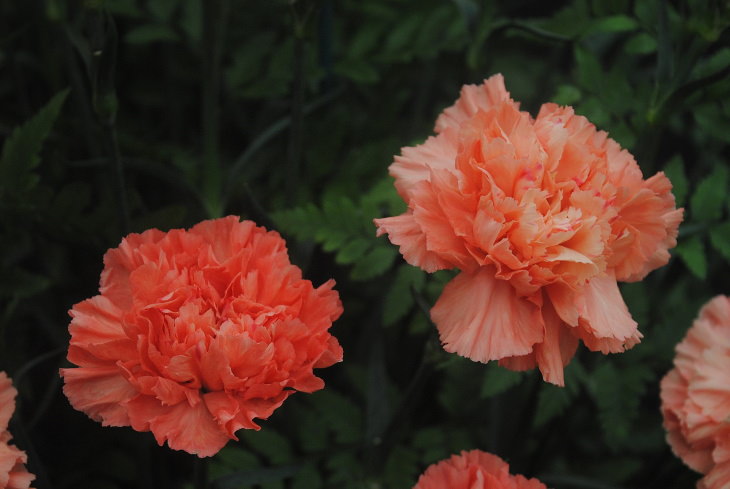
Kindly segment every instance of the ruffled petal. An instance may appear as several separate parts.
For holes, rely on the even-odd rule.
[[[396,189],[405,202],[409,203],[411,190],[418,182],[430,179],[431,170],[453,170],[458,149],[458,138],[455,130],[449,129],[436,136],[430,136],[423,144],[412,147],[403,147],[400,155],[395,157],[393,164],[389,168],[389,174],[395,178],[395,185]]]
[[[439,270],[453,268],[451,264],[437,253],[428,250],[426,236],[421,228],[414,218],[412,211],[408,211],[403,215],[373,220],[378,228],[377,235],[379,236],[387,233],[389,239],[394,245],[399,246],[402,255],[409,264],[419,267],[430,273]]]
[[[487,111],[502,104],[507,103],[517,106],[505,88],[504,79],[501,74],[496,74],[485,80],[482,85],[464,85],[461,90],[460,96],[454,104],[444,110],[437,120],[435,126],[435,132],[440,133],[450,128],[458,129],[463,122],[468,120],[480,111]]]
[[[600,351],[605,354],[624,351],[638,343],[642,337],[622,298],[615,279],[611,276],[599,276],[590,280],[576,295],[580,317],[578,333],[588,348],[594,351]]]
[[[152,431],[159,445],[168,444],[171,449],[180,450],[203,457],[213,456],[228,442],[229,436],[219,428],[204,402],[199,402],[194,407],[185,402],[172,406],[164,406],[159,400],[146,396],[139,396],[127,403],[131,426],[138,431]]]
[[[431,312],[431,316],[439,331],[440,337],[445,349],[479,362],[486,362],[507,357],[525,355],[532,352],[534,344],[543,340],[543,329],[538,317],[538,309],[531,303],[517,296],[509,283],[494,278],[494,270],[487,268],[482,268],[472,273],[463,272],[447,284]]]
[[[129,424],[126,408],[126,403],[138,394],[138,390],[125,378],[119,368],[112,366],[110,367],[78,368],[61,369],[61,375],[65,382],[63,390],[74,408],[83,412],[96,421],[100,421],[105,426],[125,426]]]

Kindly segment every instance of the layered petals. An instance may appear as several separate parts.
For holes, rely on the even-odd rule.
[[[674,453],[692,469],[705,475],[696,487],[707,489],[727,488],[730,483],[730,383],[727,376],[730,371],[730,297],[718,296],[711,300],[702,310],[685,337],[676,347],[675,367],[661,381],[661,407],[668,441]]]
[[[669,249],[674,246],[684,211],[676,209],[669,180],[661,173],[645,180],[632,155],[570,107],[544,104],[536,118],[521,110],[506,91],[502,75],[495,75],[480,85],[465,85],[457,102],[443,112],[436,122],[436,135],[415,148],[404,148],[390,168],[397,189],[409,207],[403,215],[376,219],[377,235],[387,234],[409,263],[428,272],[455,267],[463,273],[447,286],[432,315],[447,349],[481,362],[499,358],[501,364],[515,369],[540,368],[546,381],[563,385],[562,368],[573,354],[579,340],[590,349],[607,353],[621,352],[640,342],[641,336],[620,295],[617,282],[639,280],[669,260]],[[470,291],[470,287],[486,285],[486,290]],[[473,298],[474,302],[457,298],[457,294]],[[495,308],[495,301],[506,307]]]
[[[128,235],[118,248],[107,251],[99,295],[76,304],[71,311],[69,359],[76,367],[62,369],[64,392],[73,406],[106,426],[129,426],[139,431],[151,431],[159,443],[203,457],[216,454],[239,429],[260,429],[254,420],[268,418],[294,391],[313,392],[325,385],[312,371],[342,361],[342,348],[328,330],[343,310],[332,280],[316,288],[301,276],[301,270],[289,262],[285,243],[279,235],[232,216],[199,223],[189,230],[156,231]]]

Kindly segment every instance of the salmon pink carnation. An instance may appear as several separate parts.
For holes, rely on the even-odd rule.
[[[450,458],[430,466],[420,477],[413,489],[546,489],[545,485],[536,479],[527,479],[520,475],[510,475],[509,470],[509,465],[497,456],[478,450],[462,451],[460,455],[454,455]]]
[[[730,297],[718,296],[705,305],[685,337],[676,347],[675,367],[661,381],[662,411],[668,442],[675,454],[691,468],[705,475],[696,486],[700,489],[724,489],[730,487]]]
[[[15,410],[15,399],[17,395],[17,391],[5,372],[0,371],[0,489],[28,489],[35,476],[27,471],[24,464],[28,461],[24,451],[9,443],[12,437],[8,430],[8,424]]]
[[[633,156],[571,108],[545,103],[535,120],[510,98],[501,75],[495,75],[479,86],[467,85],[454,105],[444,110],[436,122],[436,134],[417,147],[405,147],[389,168],[398,191],[409,207],[403,215],[375,220],[379,235],[387,233],[407,262],[428,272],[456,268],[462,272],[448,284],[430,313],[446,350],[482,362],[497,360],[506,367],[518,370],[539,367],[545,380],[563,386],[563,371],[581,339],[589,349],[606,353],[624,351],[642,338],[620,294],[616,281],[637,281],[669,260],[668,249],[674,246],[683,210],[676,210],[669,180],[661,172],[645,181]]]
[[[324,382],[313,374],[313,368],[327,367],[342,360],[342,348],[328,330],[343,310],[332,279],[315,289],[310,281],[302,279],[301,270],[290,263],[285,243],[279,234],[232,216],[200,223],[188,231],[177,229],[165,233],[155,229],[125,237],[119,246],[105,254],[99,294],[72,307],[68,360],[79,367],[60,370],[65,381],[64,392],[74,407],[106,426],[130,426],[137,431],[151,431],[159,443],[203,457],[215,455],[240,428],[259,429],[254,418],[266,419],[295,391],[312,392],[324,387]]]

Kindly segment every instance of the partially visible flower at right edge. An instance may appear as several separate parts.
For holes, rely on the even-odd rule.
[[[676,347],[675,366],[661,381],[661,409],[667,434],[667,440],[673,451],[687,466],[705,476],[697,482],[697,489],[727,489],[730,485],[730,298],[718,295],[704,306],[685,337]]]
[[[12,386],[12,382],[5,372],[0,371],[0,489],[28,489],[35,476],[29,473],[25,467],[27,457],[24,451],[9,443],[13,438],[8,431],[8,424],[15,410],[15,399],[18,391]]]

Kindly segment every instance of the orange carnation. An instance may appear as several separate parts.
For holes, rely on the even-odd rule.
[[[718,489],[730,487],[730,297],[718,296],[705,305],[684,339],[676,346],[675,368],[664,377],[661,383],[662,412],[667,433],[667,440],[675,454],[694,470],[705,475],[696,486],[700,489]]]
[[[342,348],[328,330],[343,310],[332,279],[315,289],[310,281],[302,279],[301,270],[290,263],[285,243],[279,234],[231,216],[202,222],[188,231],[178,229],[165,233],[155,229],[125,237],[119,247],[106,252],[99,294],[72,307],[68,360],[79,367],[60,370],[65,381],[64,392],[74,407],[106,426],[130,426],[137,431],[152,431],[160,446],[166,441],[171,448],[203,456],[215,455],[240,428],[259,429],[254,418],[265,419],[295,391],[312,392],[324,387],[324,382],[313,374],[313,368],[327,367],[342,360]]]
[[[429,272],[457,267],[462,272],[447,285],[431,312],[446,350],[482,362],[497,360],[506,367],[518,370],[539,367],[545,380],[563,386],[563,371],[581,339],[589,349],[605,353],[624,351],[642,338],[620,295],[616,281],[637,281],[669,260],[668,249],[676,245],[677,230],[684,211],[676,210],[670,182],[661,172],[645,181],[633,156],[571,108],[545,103],[535,120],[510,98],[501,75],[495,75],[479,86],[464,85],[459,99],[436,119],[436,134],[417,147],[405,147],[389,168],[398,191],[409,207],[403,215],[375,220],[379,236],[386,233],[408,262]]]
[[[447,459],[430,466],[420,477],[413,489],[546,489],[545,485],[536,479],[527,479],[521,475],[510,475],[509,470],[509,465],[499,457],[479,450],[462,451],[460,455],[454,455]]]
[[[29,473],[25,467],[27,460],[25,452],[10,444],[12,437],[8,430],[8,424],[15,410],[15,399],[18,391],[12,386],[12,382],[4,371],[0,371],[0,489],[28,489],[35,476]]]

